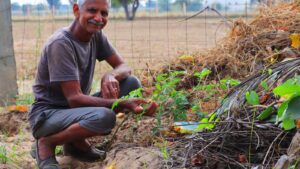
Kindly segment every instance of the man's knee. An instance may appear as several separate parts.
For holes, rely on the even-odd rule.
[[[80,122],[81,125],[97,133],[102,134],[109,134],[114,127],[116,122],[116,117],[115,113],[111,110],[110,109],[101,107],[102,108],[95,108],[93,116],[91,116],[83,121]]]
[[[142,87],[141,83],[137,77],[133,76],[128,76],[127,78],[122,81],[121,80],[120,87],[120,97],[128,95],[131,91],[135,90]]]
[[[125,83],[130,86],[133,86],[131,87],[137,89],[141,87],[142,87],[141,83],[137,77],[133,76],[129,76],[125,79]]]

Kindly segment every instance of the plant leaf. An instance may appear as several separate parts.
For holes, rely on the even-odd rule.
[[[282,103],[278,109],[277,115],[276,124],[278,124],[278,122],[282,121],[282,117],[288,106],[288,102],[283,102],[285,103]]]
[[[259,103],[259,99],[258,94],[254,91],[250,91],[252,92],[246,92],[246,100],[248,104],[253,105],[258,105]]]
[[[270,118],[270,114],[271,116],[274,112],[274,108],[270,106],[271,107],[269,107],[262,112],[261,113],[257,118],[257,119],[261,121],[267,119],[269,116]]]
[[[294,120],[295,120],[300,118],[300,96],[299,96],[292,98],[288,103],[286,111],[285,110],[282,116],[282,119],[283,121],[287,119]]]
[[[266,91],[270,90],[269,89],[269,87],[266,81],[265,80],[260,83],[260,84],[264,89]]]
[[[283,127],[285,130],[289,130],[295,128],[295,121],[290,119],[287,119],[283,120]]]
[[[298,82],[292,79],[287,80],[286,82],[279,86],[274,89],[273,92],[275,94],[285,98],[288,99],[293,96],[293,95],[298,94],[300,93],[300,85],[297,83]]]

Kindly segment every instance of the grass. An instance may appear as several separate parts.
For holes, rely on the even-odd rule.
[[[27,94],[18,95],[16,101],[16,105],[31,105],[34,101],[34,97],[32,93],[25,93]]]

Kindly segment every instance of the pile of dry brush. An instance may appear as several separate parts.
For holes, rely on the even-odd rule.
[[[264,7],[260,8],[259,14],[252,22],[248,23],[240,19],[233,21],[231,30],[225,38],[218,43],[216,47],[196,53],[194,56],[195,59],[193,63],[182,61],[177,59],[157,71],[153,72],[150,71],[146,72],[143,81],[146,86],[151,86],[153,82],[153,77],[158,74],[176,70],[186,70],[188,73],[180,85],[187,88],[194,84],[193,72],[199,72],[204,68],[208,68],[213,71],[212,77],[216,80],[219,80],[225,77],[229,77],[241,79],[262,69],[267,66],[281,61],[288,57],[296,57],[299,53],[299,51],[291,48],[291,41],[289,37],[291,33],[300,33],[300,7],[299,2],[288,4],[280,4],[270,8],[268,7]]]
[[[210,76],[211,80],[219,80],[226,77],[238,78],[242,80],[245,76],[252,75],[245,82],[234,88],[232,92],[227,95],[229,102],[224,102],[217,111],[220,119],[213,131],[197,133],[191,136],[184,137],[177,140],[175,145],[170,148],[170,157],[166,165],[167,168],[250,168],[272,168],[281,155],[286,154],[286,151],[289,146],[295,131],[286,132],[272,124],[253,121],[256,115],[253,110],[245,105],[245,100],[244,95],[246,91],[257,89],[258,85],[263,80],[267,80],[273,89],[289,77],[299,74],[300,59],[279,63],[288,58],[296,58],[300,56],[300,50],[292,47],[291,43],[290,35],[294,33],[300,33],[300,2],[280,4],[270,7],[262,7],[258,15],[252,22],[248,23],[240,19],[232,23],[232,28],[229,34],[215,48],[197,53],[194,57],[194,63],[177,60],[151,75],[177,70],[185,70],[189,73],[183,79],[180,86],[187,89],[196,84],[193,77],[193,72],[198,72],[205,68],[209,68],[213,72]],[[273,69],[273,76],[277,71],[276,78],[270,79],[270,74],[265,73],[267,69]],[[268,103],[276,102],[277,97],[269,97]],[[239,105],[230,113],[230,109],[232,104]],[[261,98],[267,93],[259,92]],[[257,108],[255,112],[260,112]]]

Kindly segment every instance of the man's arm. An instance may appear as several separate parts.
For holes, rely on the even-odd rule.
[[[121,57],[117,54],[113,54],[113,55],[107,58],[106,60],[109,65],[112,66],[113,70],[110,72],[107,73],[110,74],[114,76],[119,82],[126,78],[131,74],[131,70],[128,66],[124,61],[122,57]]]
[[[112,66],[113,70],[109,72],[105,73],[101,80],[101,87],[102,97],[105,98],[111,98],[115,99],[119,97],[120,90],[119,83],[119,82],[128,77],[131,73],[131,69],[126,65],[121,57],[117,54],[113,54],[113,55],[107,58],[106,61]]]
[[[60,83],[61,88],[64,95],[67,100],[69,105],[71,108],[82,107],[104,107],[111,108],[111,107],[116,100],[117,99],[107,99],[85,95],[83,94],[81,90],[79,81],[74,80],[76,81],[65,81]],[[132,99],[120,100],[118,107],[128,109],[134,112],[135,113],[139,113],[143,111],[143,109],[140,105],[148,102],[142,99]]]
[[[99,97],[95,97],[86,95],[83,94],[80,87],[80,82],[75,80],[73,81],[65,81],[60,83],[61,85],[62,91],[69,104],[69,106],[73,108],[78,107],[85,107],[89,106],[93,107],[111,107],[115,100],[116,99],[104,99]]]

